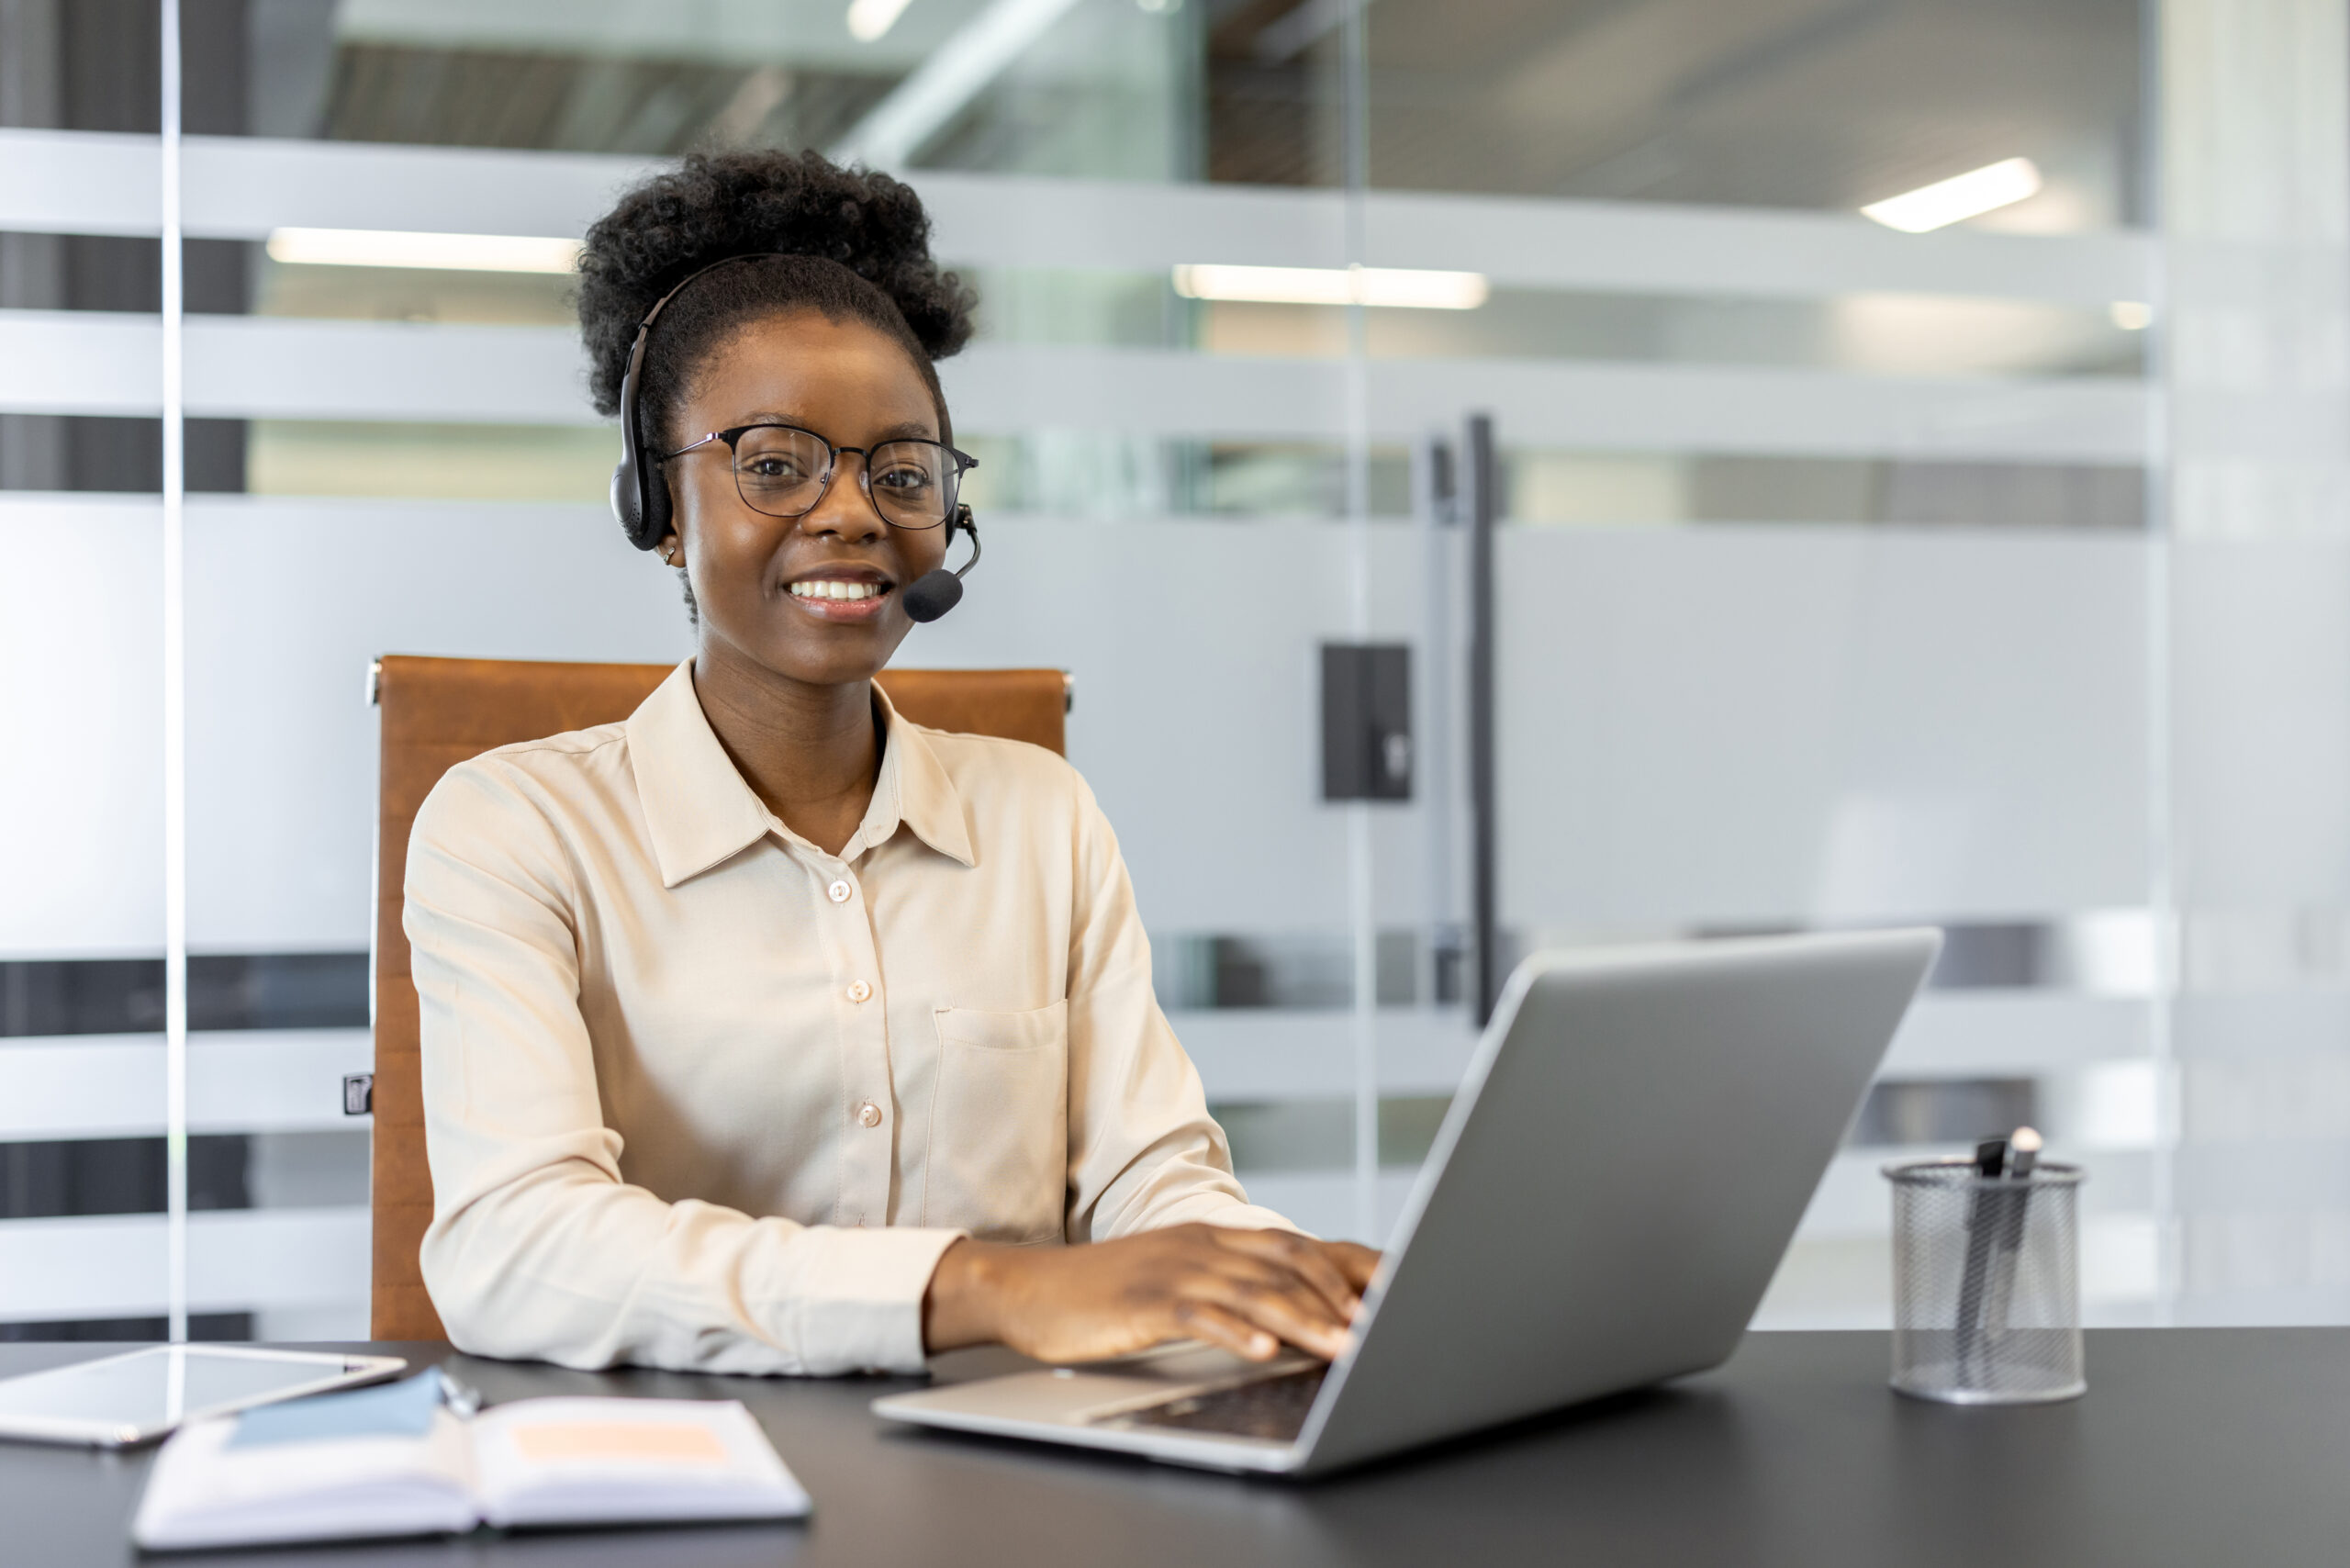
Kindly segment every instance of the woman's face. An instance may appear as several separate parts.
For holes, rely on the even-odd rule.
[[[726,443],[715,442],[665,465],[674,505],[673,534],[661,544],[664,555],[680,548],[699,610],[701,653],[706,658],[745,661],[796,682],[829,686],[866,681],[886,665],[912,626],[901,590],[946,558],[948,528],[893,528],[879,516],[859,482],[864,457],[845,452],[822,502],[800,518],[778,518],[754,510],[741,499]],[[927,386],[901,345],[866,323],[799,310],[751,322],[720,345],[704,364],[671,433],[682,443],[705,432],[765,422],[797,425],[841,447],[867,448],[901,437],[940,438],[937,412]],[[880,591],[866,598],[816,597],[792,588],[828,580],[870,585]]]

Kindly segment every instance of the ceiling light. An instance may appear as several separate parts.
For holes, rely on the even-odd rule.
[[[2109,306],[2109,316],[2113,325],[2122,330],[2134,331],[2147,329],[2152,323],[2154,312],[2150,304],[2138,301],[2115,301]]]
[[[846,29],[857,39],[864,42],[872,42],[881,38],[892,28],[907,6],[911,0],[852,0],[845,16]]]
[[[1478,273],[1360,267],[1315,268],[1192,264],[1173,267],[1173,285],[1179,295],[1200,299],[1290,304],[1337,305],[1444,309],[1472,309],[1483,305],[1491,293],[1486,278]]]
[[[2035,164],[2029,158],[2014,157],[1861,207],[1863,215],[1891,228],[1911,233],[1929,231],[2027,199],[2041,191],[2043,181]]]
[[[271,232],[265,249],[272,261],[292,264],[384,267],[461,271],[565,274],[575,271],[583,246],[573,239],[518,236],[319,229],[280,228]]]

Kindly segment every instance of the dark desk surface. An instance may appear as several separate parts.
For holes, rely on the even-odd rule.
[[[478,1563],[723,1565],[783,1564],[1206,1564],[1569,1563],[1930,1567],[1936,1564],[2334,1564],[2350,1553],[2350,1328],[2107,1331],[2089,1336],[2089,1394],[2066,1406],[1984,1412],[1917,1404],[1886,1390],[1886,1338],[1875,1334],[1752,1335],[1727,1368],[1669,1388],[1307,1485],[1184,1472],[1125,1459],[887,1428],[866,1404],[902,1382],[724,1379],[637,1372],[595,1374],[450,1356],[445,1346],[371,1346],[424,1361],[445,1359],[493,1403],[556,1392],[740,1397],[816,1499],[806,1524],[557,1535],[256,1552],[272,1568]],[[0,1443],[0,1562],[64,1568],[135,1561],[126,1532],[150,1462],[145,1452],[122,1455]],[[0,1375],[87,1358],[120,1346],[0,1345]],[[941,1376],[972,1375],[1010,1364],[1000,1351],[946,1358]]]

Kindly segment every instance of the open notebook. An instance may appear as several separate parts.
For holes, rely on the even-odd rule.
[[[405,1384],[305,1401],[196,1424],[174,1435],[160,1451],[132,1531],[140,1547],[162,1550],[466,1531],[476,1527],[556,1527],[791,1518],[806,1514],[810,1501],[744,1406],[736,1402],[577,1398],[520,1400],[465,1420],[442,1404],[435,1381],[420,1394]],[[357,1416],[333,1406],[378,1396]]]

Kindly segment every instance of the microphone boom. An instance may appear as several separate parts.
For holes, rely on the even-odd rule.
[[[967,507],[960,510],[957,524],[969,534],[974,546],[972,556],[960,569],[950,571],[943,566],[923,575],[904,590],[904,604],[910,619],[923,623],[936,621],[957,606],[963,596],[963,578],[978,563],[982,550],[978,531]]]

